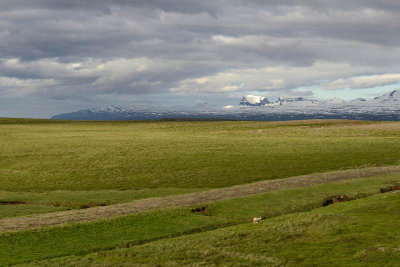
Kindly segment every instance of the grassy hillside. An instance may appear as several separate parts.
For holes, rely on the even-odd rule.
[[[92,254],[82,257],[70,257],[45,261],[40,265],[77,266],[127,266],[145,264],[152,266],[173,266],[192,265],[208,266],[212,265],[235,266],[381,266],[400,266],[400,238],[399,225],[400,215],[399,211],[400,195],[390,193],[319,208],[311,212],[304,212],[281,216],[264,221],[256,225],[250,223],[178,238],[158,241],[140,246]]]
[[[400,183],[400,170],[397,166],[348,171],[328,174],[318,174],[312,184],[310,176],[276,180],[306,174],[379,166],[400,165],[400,123],[347,121],[249,122],[200,121],[192,122],[82,122],[20,119],[0,119],[0,266],[14,264],[84,266],[91,265],[110,266],[139,264],[169,266],[190,264],[205,265],[356,265],[400,265],[399,208],[400,194],[381,191]],[[332,197],[348,201],[324,207]],[[258,226],[250,223],[254,216],[263,216],[264,220]],[[249,185],[242,184],[265,180],[275,180]],[[224,198],[212,198],[219,193],[225,192]],[[190,195],[173,196],[186,193],[194,193]],[[225,188],[234,185],[244,185],[239,187]],[[252,191],[256,187],[262,191]]]
[[[262,216],[266,218],[271,218],[285,214],[309,211],[323,206],[325,199],[333,195],[344,195],[351,199],[364,198],[371,195],[380,194],[380,189],[400,182],[399,174],[361,178],[346,181],[300,189],[283,190],[239,198],[202,204],[208,208],[206,216],[198,212],[194,213],[190,210],[197,207],[186,207],[152,211],[110,219],[81,224],[77,224],[17,232],[0,234],[0,264],[20,263],[49,258],[55,258],[70,255],[83,255],[96,251],[110,250],[125,247],[135,246],[155,240],[184,235],[235,225],[246,224],[255,216]],[[148,251],[142,255],[147,255]]]
[[[251,122],[79,122],[10,121],[5,120],[0,126],[0,189],[7,191],[23,191],[40,192],[52,190],[133,190],[149,188],[177,188],[188,189],[222,187],[262,180],[288,177],[297,175],[374,165],[387,165],[400,163],[400,124],[339,121],[315,121],[287,123]]]
[[[186,189],[182,188],[157,188],[155,189],[127,190],[102,190],[80,191],[62,191],[62,190],[42,192],[22,192],[6,191],[0,190],[0,201],[3,205],[0,204],[0,219],[18,216],[67,210],[88,208],[109,205],[156,196],[163,197],[161,196],[175,195],[205,190],[208,188],[203,188],[199,189],[191,188]],[[12,203],[18,201],[19,205],[4,205],[7,203]]]

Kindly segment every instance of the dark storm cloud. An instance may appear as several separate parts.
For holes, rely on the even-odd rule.
[[[34,9],[38,8],[43,9],[47,9],[57,11],[66,10],[91,12],[102,12],[106,14],[110,14],[112,9],[118,7],[123,8],[127,8],[131,7],[138,8],[156,9],[168,12],[175,12],[193,14],[193,13],[206,12],[214,14],[218,6],[215,1],[206,0],[202,1],[190,0],[165,0],[161,1],[157,0],[115,0],[111,1],[103,0],[89,0],[85,1],[77,0],[62,1],[44,0],[36,0],[32,1],[26,0],[4,0],[2,3],[2,10],[11,10]]]
[[[375,86],[394,81],[400,71],[400,33],[400,2],[391,0],[379,1],[366,0],[352,1],[280,0],[273,1],[251,0],[148,0],[138,1],[118,0],[114,1],[96,0],[81,1],[21,0],[0,0],[0,97],[24,97],[31,96],[54,99],[72,99],[89,98],[96,95],[167,93],[227,93],[250,91],[283,91],[308,86],[322,86],[329,89],[366,86]]]

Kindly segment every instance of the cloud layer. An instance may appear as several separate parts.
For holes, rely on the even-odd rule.
[[[227,94],[258,91],[266,94],[271,91],[288,93],[301,87],[319,86],[324,89],[331,90],[346,88],[361,89],[400,82],[400,2],[396,0],[373,1],[369,0],[343,1],[285,0],[273,1],[251,0],[118,0],[59,1],[45,0],[0,0],[0,97],[17,98],[35,97],[60,100],[93,98],[97,95],[190,94]]]

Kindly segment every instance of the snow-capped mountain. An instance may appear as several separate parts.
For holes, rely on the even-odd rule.
[[[274,103],[281,105],[300,105],[304,106],[316,104],[320,103],[320,101],[318,100],[307,99],[303,97],[278,97],[278,100]]]
[[[367,102],[367,100],[363,98],[356,98],[358,99],[354,99],[349,102],[353,103],[360,103]]]
[[[400,102],[400,90],[395,90],[391,92],[378,97],[375,97],[372,101],[373,103],[377,103]]]
[[[321,103],[324,103],[322,104],[334,105],[338,105],[346,103],[347,102],[339,98],[333,98],[328,100],[327,100]]]
[[[239,105],[254,106],[262,106],[269,103],[268,99],[265,97],[258,96],[252,95],[247,95],[243,97],[239,104]]]
[[[240,101],[239,105],[232,105],[221,107],[204,103],[200,103],[193,106],[189,106],[179,105],[170,107],[141,105],[136,105],[128,107],[118,106],[110,106],[84,110],[70,113],[56,115],[51,118],[56,119],[87,120],[149,120],[172,119],[218,119],[251,120],[273,121],[278,120],[311,119],[348,119],[371,120],[400,120],[400,90],[396,90],[370,100],[359,98],[346,102],[337,98],[324,101],[306,99],[302,97],[290,98],[279,97],[277,101],[271,103],[265,97],[253,96],[246,96]]]

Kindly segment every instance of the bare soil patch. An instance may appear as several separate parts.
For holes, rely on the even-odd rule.
[[[339,202],[343,202],[353,200],[353,199],[345,195],[335,195],[328,197],[324,199],[322,206],[325,207]]]
[[[208,202],[240,197],[267,192],[285,189],[298,188],[311,186],[349,179],[379,175],[400,172],[400,166],[390,166],[386,167],[377,167],[339,171],[318,174],[298,176],[296,177],[264,181],[248,184],[187,194],[163,197],[150,198],[119,204],[107,206],[100,206],[84,209],[58,212],[6,219],[0,220],[0,232],[5,232],[18,231],[46,226],[52,226],[70,223],[86,222],[96,220],[129,214],[141,212],[154,209],[161,209],[173,207],[197,205]]]
[[[387,192],[400,190],[400,185],[396,184],[397,185],[390,186],[383,188],[380,189],[381,194],[382,193],[386,193]]]
[[[207,206],[203,206],[201,207],[200,207],[192,209],[191,210],[192,213],[201,213],[203,215],[207,215],[207,208],[208,210]]]

